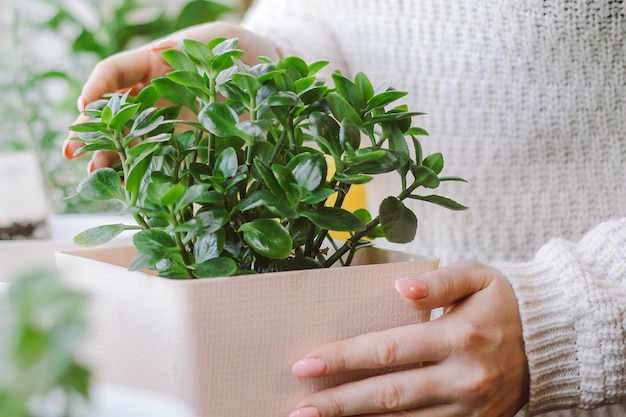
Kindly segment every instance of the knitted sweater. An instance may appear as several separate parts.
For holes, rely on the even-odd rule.
[[[510,280],[519,302],[531,378],[530,414],[569,408],[593,408],[608,404],[620,404],[592,413],[626,417],[626,159],[626,2],[619,0],[498,0],[494,1],[388,0],[258,0],[243,25],[274,40],[283,55],[297,54],[309,60],[330,60],[330,67],[351,74],[362,70],[376,83],[390,81],[395,88],[411,92],[406,101],[412,110],[429,113],[416,121],[432,134],[422,141],[425,152],[441,151],[446,157],[445,174],[466,177],[470,184],[444,183],[441,193],[470,206],[466,212],[453,212],[416,201],[413,206],[421,221],[416,241],[400,249],[437,256],[444,263],[467,257],[496,265]],[[366,194],[377,199],[392,193],[384,180],[371,185]],[[558,415],[587,415],[580,409]]]

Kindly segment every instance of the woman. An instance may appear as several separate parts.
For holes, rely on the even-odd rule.
[[[416,241],[403,249],[441,257],[444,267],[417,280],[399,279],[395,287],[412,307],[422,309],[444,307],[444,314],[434,321],[359,337],[321,347],[293,365],[294,376],[305,378],[357,369],[423,362],[425,366],[340,386],[302,399],[292,417],[322,417],[384,413],[407,416],[512,416],[527,403],[529,414],[573,408],[591,409],[616,403],[588,414],[576,409],[561,415],[626,415],[626,103],[626,6],[623,1],[596,0],[466,1],[259,0],[239,27],[220,23],[187,29],[147,47],[119,54],[100,63],[85,84],[79,108],[108,92],[133,86],[139,88],[169,70],[157,52],[177,46],[183,37],[206,41],[215,37],[238,37],[247,61],[261,55],[273,57],[296,54],[310,61],[324,59],[345,73],[364,72],[376,83],[388,82],[409,93],[409,107],[429,113],[420,122],[432,134],[423,147],[445,152],[447,170],[470,179],[470,184],[449,184],[445,194],[471,207],[461,214],[420,205],[415,210],[424,217]],[[90,163],[90,170],[110,164],[110,156],[99,152]],[[79,145],[69,140],[63,149],[68,158]],[[388,193],[384,186],[373,184],[367,194]]]

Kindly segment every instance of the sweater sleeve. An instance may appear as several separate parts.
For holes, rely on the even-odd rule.
[[[322,60],[330,62],[324,75],[330,74],[333,70],[338,69],[345,71],[346,65],[342,53],[333,33],[327,25],[324,12],[317,1],[299,0],[256,0],[240,24],[245,28],[272,40],[283,57],[297,55],[309,63]]]
[[[576,243],[559,240],[551,241],[541,248],[534,261],[523,264],[493,264],[509,278],[518,299],[530,374],[530,400],[528,411],[532,414],[571,407],[592,408],[607,404],[626,402],[626,218],[602,223]]]

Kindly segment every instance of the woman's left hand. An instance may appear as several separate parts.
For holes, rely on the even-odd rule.
[[[345,372],[350,370],[383,368],[391,366],[416,364],[416,367],[349,383],[309,395],[301,401],[290,417],[328,417],[379,414],[409,417],[463,417],[471,415],[486,417],[511,417],[528,401],[529,377],[518,307],[515,295],[506,278],[497,269],[472,261],[461,261],[444,268],[424,274],[418,279],[399,279],[395,287],[413,308],[427,310],[443,306],[444,314],[436,320],[363,335],[317,348],[293,366],[292,371],[296,377],[308,378]]]

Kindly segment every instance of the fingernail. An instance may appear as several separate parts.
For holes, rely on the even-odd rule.
[[[95,165],[93,160],[90,160],[87,166],[87,169],[88,173],[92,173],[95,169]]]
[[[72,136],[69,136],[71,137],[65,140],[67,141],[64,142],[62,150],[63,156],[66,160],[70,160],[73,159],[73,154],[71,150],[70,149],[70,143],[69,141]]]
[[[157,41],[152,44],[149,46],[149,50],[153,52],[161,52],[165,50],[174,48],[178,45],[177,42],[171,39],[164,39]]]
[[[403,278],[395,281],[395,287],[398,292],[403,296],[410,299],[417,300],[425,298],[428,294],[428,289],[427,284],[423,281],[419,279],[409,278]]]
[[[319,411],[314,407],[304,407],[296,410],[292,412],[289,416],[290,417],[320,417]]]
[[[78,111],[82,114],[84,114],[86,106],[85,101],[82,96],[79,96],[77,100],[77,105]]]
[[[314,377],[323,375],[326,371],[326,363],[322,359],[318,358],[309,358],[300,360],[293,365],[291,370],[294,376],[306,378],[310,377]]]

